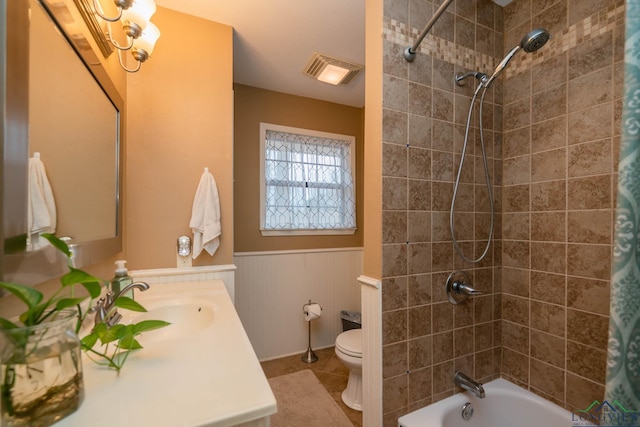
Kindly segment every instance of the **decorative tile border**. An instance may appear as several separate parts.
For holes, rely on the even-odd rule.
[[[624,25],[625,13],[625,0],[615,0],[610,6],[580,21],[564,30],[561,35],[554,35],[544,48],[531,54],[516,56],[509,67],[504,71],[507,78],[527,70],[534,64],[538,64],[567,51],[587,41],[605,33],[613,31],[616,27]],[[488,72],[494,69],[499,60],[492,57],[435,36],[428,33],[417,50],[433,57],[466,69]],[[401,55],[405,48],[412,45],[419,36],[421,29],[411,28],[406,24],[384,16],[383,29],[383,39],[402,46],[398,54]]]
[[[616,27],[620,27],[624,28],[625,10],[625,5],[624,0],[617,0],[604,9],[565,29],[561,35],[552,35],[552,38],[544,48],[538,51],[528,55],[519,55],[511,66],[504,71],[507,78],[520,73],[529,69],[532,65],[539,64],[545,61],[580,45],[585,42],[604,34],[613,31]]]
[[[443,61],[462,67],[469,70],[489,70],[494,68],[496,61],[493,57],[453,43],[453,42],[440,38],[428,33],[416,51],[421,52]],[[405,48],[413,45],[420,33],[421,29],[412,28],[408,30],[407,25],[396,20],[385,17],[383,24],[383,35],[384,39],[404,47],[399,52],[400,56]]]

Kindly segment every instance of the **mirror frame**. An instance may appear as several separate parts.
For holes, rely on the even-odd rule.
[[[68,271],[67,260],[59,251],[50,246],[34,251],[26,251],[27,223],[27,186],[29,146],[28,141],[29,59],[29,0],[0,0],[0,20],[5,24],[0,32],[0,110],[3,118],[0,122],[0,147],[1,151],[0,174],[2,181],[0,192],[2,207],[0,211],[0,239],[3,243],[0,247],[0,280],[28,285],[34,285],[59,276]],[[123,245],[123,210],[121,200],[123,192],[123,162],[125,102],[84,34],[78,34],[77,27],[86,28],[77,8],[70,0],[36,0],[50,16],[60,31],[118,110],[118,128],[117,155],[116,236],[109,238],[71,244],[73,266],[79,268],[92,264],[121,252]]]

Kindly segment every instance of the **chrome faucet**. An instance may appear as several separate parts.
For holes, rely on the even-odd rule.
[[[121,314],[117,312],[117,308],[115,305],[116,300],[122,296],[127,292],[135,288],[141,291],[145,291],[150,288],[149,284],[140,281],[132,283],[126,286],[115,295],[110,291],[103,297],[99,299],[95,307],[91,308],[91,312],[97,312],[93,323],[96,325],[102,323],[106,324],[109,328],[117,324],[121,320],[122,316]]]
[[[471,286],[471,278],[465,271],[457,270],[450,274],[445,285],[445,291],[449,301],[455,305],[463,303],[470,296],[474,296],[483,294],[483,292],[475,289]]]
[[[468,391],[469,391],[479,398],[485,398],[485,392],[482,384],[475,381],[460,371],[456,371],[454,378],[455,380],[455,385],[459,386]]]

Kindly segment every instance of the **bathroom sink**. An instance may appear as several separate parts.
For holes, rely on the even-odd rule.
[[[215,307],[212,303],[203,299],[190,298],[186,299],[153,300],[148,303],[141,299],[138,300],[148,311],[143,313],[133,312],[129,314],[123,319],[125,323],[137,323],[146,320],[162,320],[172,324],[168,326],[141,334],[138,339],[143,346],[147,343],[178,339],[193,336],[213,324]]]
[[[92,362],[90,354],[84,352],[82,364],[86,399],[77,411],[56,423],[56,427],[78,427],[147,426],[162,427],[189,426],[226,427],[239,425],[256,427],[268,425],[268,417],[277,411],[275,398],[222,280],[214,280],[153,284],[144,292],[135,292],[134,299],[146,308],[148,312],[137,312],[119,309],[124,324],[146,320],[164,320],[172,323],[168,326],[140,334],[137,338],[143,348],[132,352],[120,374]],[[105,402],[118,402],[117,410],[105,410]]]

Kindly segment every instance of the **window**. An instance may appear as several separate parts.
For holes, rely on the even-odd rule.
[[[354,137],[262,123],[261,124],[261,231],[263,235],[353,234],[356,228],[355,213],[355,180]]]

